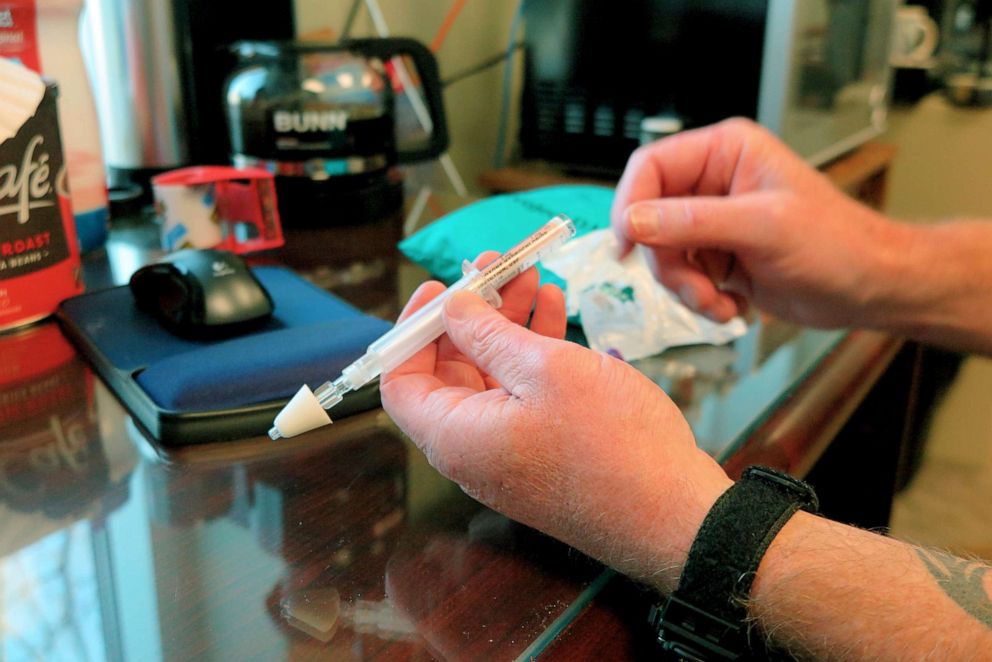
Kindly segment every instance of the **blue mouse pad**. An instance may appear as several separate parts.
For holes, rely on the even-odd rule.
[[[226,339],[197,340],[181,338],[167,331],[148,313],[138,309],[127,286],[77,296],[62,303],[58,316],[68,336],[76,343],[104,380],[151,436],[165,443],[186,444],[235,439],[265,434],[279,410],[304,383],[314,387],[339,374],[342,368],[363,354],[369,344],[391,328],[391,324],[369,316],[306,281],[286,268],[258,267],[252,270],[275,301],[274,317],[252,332]],[[368,388],[350,395],[334,409],[335,419],[379,405],[377,388]]]

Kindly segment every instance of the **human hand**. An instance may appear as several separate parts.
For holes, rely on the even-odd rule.
[[[381,379],[383,408],[425,453],[431,464],[478,500],[516,520],[543,531],[632,576],[649,581],[664,590],[673,590],[696,531],[713,502],[732,483],[717,463],[697,447],[685,419],[660,388],[624,362],[561,340],[566,325],[562,291],[547,285],[539,289],[533,268],[502,289],[503,305],[499,313],[474,294],[456,293],[444,307],[445,336]],[[403,315],[409,315],[445,289],[439,282],[424,283],[411,299]],[[530,330],[522,326],[530,316]]]
[[[626,254],[634,244],[644,245],[656,277],[690,307],[721,323],[744,311],[749,302],[780,317],[811,326],[834,327],[867,323],[876,306],[896,284],[884,267],[889,252],[897,250],[898,224],[848,198],[762,127],[747,120],[732,119],[713,126],[680,134],[641,148],[633,154],[620,181],[612,212],[612,225]]]

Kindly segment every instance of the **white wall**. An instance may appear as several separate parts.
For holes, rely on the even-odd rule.
[[[909,109],[896,109],[891,114],[889,131],[885,139],[899,147],[891,176],[887,212],[898,217],[910,219],[932,219],[959,216],[975,216],[992,219],[992,109],[969,109],[954,107],[936,92]]]

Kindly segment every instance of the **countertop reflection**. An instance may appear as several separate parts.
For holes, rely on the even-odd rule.
[[[164,448],[146,438],[116,400],[67,345],[53,323],[0,339],[5,358],[17,348],[57,347],[59,358],[4,393],[2,502],[3,659],[327,659],[445,659],[514,658],[566,608],[600,570],[597,565],[557,543],[481,507],[434,471],[380,410],[353,417],[306,439],[277,444],[261,438],[199,447]]]
[[[530,648],[575,602],[584,600],[602,568],[574,551],[484,508],[436,473],[381,410],[354,416],[317,433],[279,443],[260,438],[190,447],[163,447],[148,439],[50,322],[0,340],[4,357],[42,345],[59,349],[50,366],[4,390],[0,467],[4,468],[1,497],[4,658],[169,660],[176,659],[513,659]],[[836,335],[802,331],[767,353],[747,358],[743,347],[683,349],[638,365],[665,387],[688,414],[702,441],[722,454],[836,342]]]

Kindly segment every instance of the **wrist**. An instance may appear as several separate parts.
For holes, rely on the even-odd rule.
[[[860,288],[860,307],[852,325],[884,329],[898,316],[904,315],[903,310],[916,304],[908,300],[905,290],[905,279],[913,268],[916,253],[922,248],[917,236],[919,228],[878,214],[872,210],[873,216],[869,231],[865,233],[861,247],[865,266],[857,275],[855,287]]]
[[[871,292],[864,308],[865,324],[874,328],[896,331],[925,315],[933,314],[933,305],[939,297],[939,291],[943,289],[942,285],[924,277],[924,269],[933,268],[936,252],[941,249],[933,243],[932,228],[886,219],[884,229],[872,238],[872,267],[866,276]]]
[[[721,471],[721,479],[710,481],[704,486],[700,484],[692,496],[691,505],[682,511],[676,535],[672,537],[673,545],[672,555],[674,562],[670,572],[659,578],[664,584],[658,583],[657,588],[667,594],[675,590],[682,574],[691,548],[707,516],[721,496],[736,483]]]
[[[634,537],[652,546],[642,557],[648,562],[637,572],[641,579],[664,595],[674,591],[684,568],[689,551],[705,518],[716,502],[734,483],[710,457],[706,456],[705,460],[712,465],[701,477],[673,483],[673,489],[657,495],[657,502],[648,509],[650,524],[633,532]],[[669,513],[667,517],[659,519],[657,515],[660,511]],[[645,531],[651,531],[652,535],[645,537]]]
[[[933,224],[914,224],[887,220],[886,230],[880,235],[874,270],[869,277],[874,280],[873,296],[866,306],[862,325],[925,341],[942,342],[969,349],[989,352],[989,334],[992,324],[986,305],[987,294],[984,290],[992,276],[987,254],[992,242],[992,227],[982,223],[956,222]]]
[[[810,486],[783,473],[762,467],[748,467],[738,482],[719,498],[706,516],[693,542],[675,591],[651,612],[651,620],[663,648],[690,657],[736,659],[752,646],[748,632],[748,604],[752,591],[752,583],[767,551],[782,529],[801,508],[815,513],[819,503]]]

